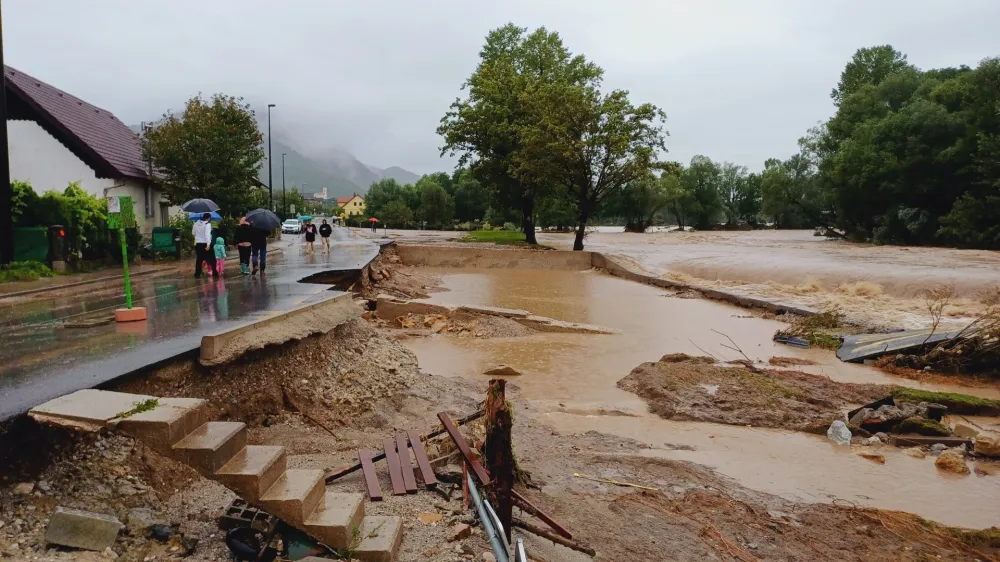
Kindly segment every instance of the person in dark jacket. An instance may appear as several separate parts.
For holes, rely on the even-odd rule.
[[[313,224],[311,220],[307,220],[304,230],[306,245],[306,253],[310,254],[314,253],[314,244],[317,232],[317,226]]]
[[[322,239],[324,251],[328,253],[330,248],[330,244],[329,239],[332,233],[332,227],[328,224],[326,219],[322,219],[322,222],[319,228],[319,233]]]
[[[250,271],[251,243],[253,235],[253,227],[248,222],[245,216],[241,216],[239,221],[239,225],[235,231],[235,241],[239,254],[240,271],[244,275],[249,275]]]
[[[267,237],[267,231],[259,229],[252,229],[251,244],[251,258],[252,268],[251,275],[256,275],[259,263],[259,269],[262,275],[264,274],[266,267]]]

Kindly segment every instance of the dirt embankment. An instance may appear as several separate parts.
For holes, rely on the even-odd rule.
[[[654,363],[643,363],[618,382],[618,387],[636,394],[648,401],[651,412],[667,419],[700,421],[739,425],[781,428],[818,433],[825,432],[832,420],[840,418],[848,405],[868,403],[891,394],[893,387],[884,385],[840,383],[822,376],[792,371],[750,369],[744,366],[720,366],[711,358],[671,354]]]
[[[300,410],[325,424],[344,425],[348,419],[386,417],[386,412],[397,409],[405,391],[418,375],[417,358],[402,345],[387,338],[361,318],[355,318],[322,335],[248,353],[232,363],[210,368],[201,367],[193,361],[185,360],[155,371],[147,376],[122,383],[115,390],[159,396],[204,398],[210,401],[214,417],[245,422],[252,426],[259,425],[287,409]]]

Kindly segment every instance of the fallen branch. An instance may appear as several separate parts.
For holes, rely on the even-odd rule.
[[[732,346],[728,346],[724,344],[720,344],[725,348],[736,351],[742,355],[746,360],[750,364],[746,366],[753,372],[759,372],[759,370],[754,366],[755,362],[750,358],[746,354],[735,342],[731,337],[724,333],[718,331],[712,328],[712,331],[725,337],[732,343]]]
[[[540,537],[547,539],[555,543],[586,554],[590,556],[596,556],[596,551],[592,548],[562,537],[518,518],[514,518],[511,526],[525,530]]]

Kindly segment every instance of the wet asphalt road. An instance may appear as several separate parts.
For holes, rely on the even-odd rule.
[[[306,304],[319,302],[343,293],[327,285],[299,282],[303,279],[321,272],[358,270],[378,254],[378,246],[367,240],[351,236],[347,229],[336,228],[331,239],[331,250],[327,255],[318,244],[315,253],[307,256],[301,236],[280,255],[269,257],[266,275],[244,276],[230,270],[223,277],[194,279],[191,273],[133,282],[134,305],[147,307],[148,321],[123,324],[111,323],[87,327],[88,322],[107,318],[125,303],[123,288],[69,297],[39,300],[3,308],[0,318],[0,420],[8,419],[48,400],[84,388],[90,388],[151,365],[187,353],[195,352],[200,346],[202,336],[251,323],[260,318]]]

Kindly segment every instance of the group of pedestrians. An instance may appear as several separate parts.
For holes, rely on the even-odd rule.
[[[330,246],[329,239],[332,233],[332,226],[328,224],[327,219],[322,219],[322,223],[318,227],[313,224],[311,220],[307,220],[304,228],[306,247],[306,253],[310,254],[314,253],[314,245],[317,233],[322,239],[322,243],[324,247],[324,252],[329,252]]]
[[[226,250],[224,238],[218,235],[213,239],[210,213],[205,213],[193,226],[193,231],[196,259],[194,277],[199,279],[204,271],[210,277],[223,275]],[[259,270],[262,275],[266,271],[267,231],[253,228],[248,222],[245,216],[241,216],[234,235],[239,254],[241,275],[256,275]]]

